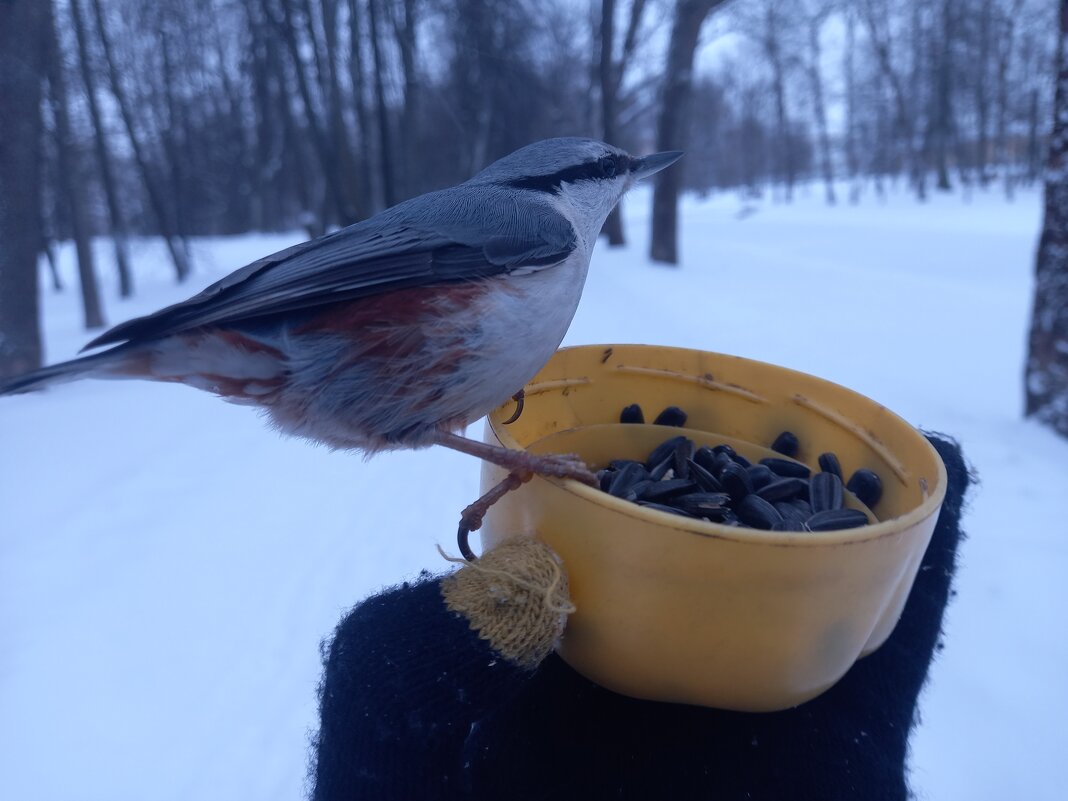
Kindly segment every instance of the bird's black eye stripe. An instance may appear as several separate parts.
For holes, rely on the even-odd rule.
[[[606,156],[600,159],[569,167],[547,175],[525,177],[508,182],[509,186],[520,189],[528,189],[545,192],[554,192],[559,190],[561,184],[566,182],[570,183],[580,180],[595,180],[614,177],[623,171],[629,169],[629,158],[614,156]]]

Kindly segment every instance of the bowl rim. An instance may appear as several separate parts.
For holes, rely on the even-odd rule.
[[[888,408],[857,391],[818,376],[767,362],[728,354],[680,347],[621,343],[570,346],[557,351],[603,351],[607,348],[634,348],[694,353],[723,357],[794,373],[849,393],[868,403],[882,407],[888,415],[912,431],[934,458],[937,469],[935,485],[920,504],[902,515],[858,528],[824,532],[775,532],[731,526],[683,517],[642,507],[571,479],[536,476],[531,480],[549,482],[558,489],[617,514],[629,516],[654,527],[667,528],[702,538],[734,541],[739,543],[785,547],[814,547],[859,544],[900,534],[939,511],[946,493],[948,478],[945,466],[939,454],[919,430]],[[503,447],[526,450],[502,425],[506,407],[500,407],[487,415],[487,425]],[[578,426],[556,431],[531,443],[541,442],[551,437],[593,426]]]

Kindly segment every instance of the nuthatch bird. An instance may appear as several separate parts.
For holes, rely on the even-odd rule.
[[[241,268],[186,301],[112,328],[86,346],[114,345],[110,349],[33,372],[0,385],[0,395],[82,377],[133,378],[177,382],[210,391],[230,401],[260,407],[280,430],[337,448],[371,452],[439,444],[485,459],[516,472],[589,478],[588,470],[575,456],[536,456],[474,441],[455,433],[517,394],[556,351],[576,311],[597,237],[609,212],[633,183],[671,164],[682,154],[668,151],[637,159],[610,145],[584,138],[556,138],[534,143],[495,162],[465,183],[411,199],[357,224],[282,251]]]

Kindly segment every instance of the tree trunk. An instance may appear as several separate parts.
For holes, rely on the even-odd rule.
[[[844,66],[846,86],[845,95],[845,128],[844,132],[846,164],[850,182],[850,202],[854,204],[859,203],[860,195],[859,161],[857,152],[856,119],[856,80],[854,72],[855,46],[856,36],[855,32],[856,24],[855,15],[851,7],[844,10],[847,17],[847,30],[844,57]]]
[[[290,0],[281,0],[282,20],[277,19],[272,12],[268,0],[262,0],[263,10],[265,14],[279,32],[287,47],[294,69],[314,148],[319,157],[327,187],[340,224],[347,225],[355,221],[356,213],[341,183],[336,161],[332,158],[323,127],[316,113],[310,87],[305,73],[295,30]]]
[[[97,95],[96,78],[89,56],[86,33],[79,0],[70,0],[70,11],[76,36],[82,77],[85,87],[89,110],[94,132],[94,144],[99,164],[102,184],[108,209],[121,297],[130,297],[133,293],[133,280],[129,262],[128,233],[125,219],[119,204],[110,149],[103,123]]]
[[[374,84],[379,132],[379,150],[381,169],[381,181],[383,200],[386,207],[396,204],[396,196],[394,184],[394,171],[392,142],[389,127],[389,109],[386,101],[383,77],[384,64],[379,41],[380,32],[379,21],[380,16],[379,0],[369,0],[370,27],[374,70]]]
[[[909,164],[910,177],[920,200],[926,200],[926,169],[922,148],[916,137],[917,125],[910,110],[904,83],[894,65],[890,50],[889,33],[882,35],[872,0],[862,0],[859,7],[869,34],[869,39],[881,72],[891,92],[896,118],[895,122],[901,139],[905,144],[905,151]],[[913,22],[915,46],[919,50],[919,24],[918,6],[914,6]],[[882,115],[882,105],[877,105],[877,113]],[[912,83],[919,84],[917,75]],[[917,62],[914,72],[918,72]]]
[[[616,143],[616,98],[618,84],[615,77],[613,50],[615,38],[615,0],[602,0],[601,11],[599,45],[599,76],[601,105],[602,132],[604,141],[612,144]],[[609,247],[617,247],[625,245],[625,240],[619,203],[606,218],[601,234],[607,237]]]
[[[1014,177],[1009,155],[1008,134],[1009,78],[1014,48],[1016,25],[1016,20],[1020,12],[1022,0],[1014,1],[1004,20],[1004,29],[998,37],[998,47],[997,69],[998,73],[996,94],[997,100],[996,122],[997,128],[997,149],[996,160],[1003,174],[1005,191],[1008,199],[1012,200],[1014,195]]]
[[[692,95],[694,55],[701,26],[710,12],[726,0],[678,0],[671,32],[657,125],[657,150],[684,149],[688,117],[688,107]],[[650,258],[654,261],[678,265],[678,198],[681,182],[681,169],[677,166],[657,174],[653,198]]]
[[[9,0],[0,4],[0,110],[0,187],[22,187],[20,191],[5,192],[4,202],[0,203],[0,376],[12,376],[41,366],[42,352],[38,311],[38,284],[37,255],[40,242],[40,188],[41,82],[45,73],[51,22],[51,3],[40,0]]]
[[[949,180],[948,159],[949,143],[953,128],[952,107],[952,51],[951,42],[953,29],[951,0],[942,0],[942,24],[938,37],[932,37],[932,59],[937,71],[934,77],[935,97],[930,131],[937,178],[936,186],[941,191],[950,191],[952,187]]]
[[[1026,414],[1050,426],[1063,436],[1068,437],[1068,51],[1068,0],[1060,0],[1056,88],[1045,187],[1045,217],[1037,254],[1034,300],[1025,377]]]
[[[58,169],[62,191],[66,197],[77,258],[85,328],[92,329],[103,327],[104,321],[95,272],[91,242],[91,235],[84,181],[80,180],[76,164],[69,115],[67,86],[55,18],[53,16],[49,53],[49,85],[55,120],[58,161]]]
[[[796,180],[792,139],[790,135],[790,125],[787,116],[785,93],[786,72],[780,37],[779,20],[777,15],[775,1],[771,0],[766,7],[763,36],[763,48],[772,69],[772,87],[775,100],[776,118],[776,145],[777,177],[784,184],[786,202],[792,202],[794,184]]]
[[[809,21],[809,55],[808,76],[813,99],[813,106],[820,151],[821,169],[825,185],[826,202],[833,206],[836,202],[830,138],[825,108],[822,76],[821,71],[821,53],[820,32],[824,18],[821,14]]]
[[[132,150],[154,214],[160,227],[160,231],[173,261],[178,283],[184,282],[192,271],[183,244],[179,242],[171,224],[163,194],[151,173],[143,146],[135,128],[132,111],[113,56],[111,43],[102,7],[101,0],[92,0],[94,14],[109,76],[112,93],[117,103]]]
[[[363,197],[363,205],[371,213],[378,210],[377,203],[373,200],[370,152],[370,145],[372,141],[370,115],[367,107],[365,91],[366,83],[363,56],[362,30],[363,26],[358,0],[348,0],[349,14],[350,42],[349,65],[350,79],[356,115],[356,121],[359,132],[360,150],[356,157],[360,180],[360,191]]]

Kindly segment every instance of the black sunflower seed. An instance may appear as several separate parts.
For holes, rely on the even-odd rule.
[[[627,424],[642,424],[645,422],[643,412],[639,404],[631,404],[623,409],[620,415],[620,423]]]
[[[608,469],[602,469],[596,473],[598,480],[600,491],[607,492],[616,471]]]
[[[808,490],[808,480],[801,478],[782,478],[768,484],[756,491],[757,495],[769,502],[784,501],[799,497]]]
[[[810,501],[813,512],[818,513],[842,508],[844,498],[843,487],[840,477],[831,472],[821,472],[812,476],[810,483]]]
[[[837,457],[834,453],[830,452],[822,453],[818,458],[818,463],[821,471],[837,475],[841,479],[843,476],[841,466]]]
[[[695,462],[707,471],[713,472],[716,454],[710,447],[702,446],[695,451],[693,458]]]
[[[689,461],[695,452],[695,447],[693,441],[689,439],[683,439],[675,448],[672,457],[673,462],[672,467],[676,478],[689,478]]]
[[[655,481],[651,479],[645,479],[638,481],[630,486],[621,497],[624,500],[631,501],[635,501],[643,497],[648,489],[662,482]]]
[[[778,502],[773,505],[785,521],[789,522],[797,526],[796,530],[801,530],[804,523],[811,515],[805,513],[796,506],[788,502]]]
[[[771,445],[771,449],[782,454],[789,457],[793,457],[797,455],[799,448],[799,442],[797,437],[791,431],[784,431],[779,434]]]
[[[622,469],[616,472],[608,488],[609,494],[622,499],[635,484],[641,481],[650,480],[650,475],[644,466],[636,462],[626,464]]]
[[[666,440],[659,445],[649,454],[645,464],[648,469],[651,469],[673,455],[679,444],[687,440],[685,436],[680,435]]]
[[[697,486],[693,481],[682,479],[674,479],[670,480],[653,481],[646,486],[638,497],[642,500],[663,503],[667,499],[693,492],[697,490]]]
[[[755,491],[769,484],[777,478],[766,465],[758,464],[746,468]]]
[[[698,492],[673,498],[670,502],[672,506],[699,517],[708,517],[712,519],[721,519],[727,509],[730,498],[726,493],[702,493]]]
[[[771,503],[755,494],[745,496],[737,507],[737,514],[742,522],[755,528],[768,530],[774,525],[784,519]]]
[[[760,459],[760,463],[768,467],[775,473],[783,477],[789,477],[808,478],[811,474],[810,468],[802,463],[791,460],[772,457]]]
[[[670,455],[658,464],[652,467],[649,471],[652,478],[657,481],[663,480],[673,468],[674,462],[674,456]]]
[[[693,458],[688,461],[690,479],[697,483],[700,488],[707,492],[723,492],[722,484],[717,480],[715,476]]]
[[[731,457],[732,461],[741,466],[747,469],[753,465],[746,457],[738,453],[734,453]]]
[[[867,524],[868,520],[867,516],[859,510],[847,508],[820,512],[813,515],[806,521],[805,528],[810,531],[819,532],[855,528]]]
[[[863,503],[870,508],[875,506],[881,498],[882,492],[882,481],[875,472],[865,468],[861,468],[853,473],[846,485],[847,489],[851,492]]]
[[[746,469],[733,462],[729,462],[724,467],[719,475],[719,479],[724,489],[736,504],[753,491],[752,484]]]
[[[688,415],[681,408],[674,406],[669,406],[659,413],[654,422],[655,425],[661,425],[677,427],[682,427],[686,423]]]

